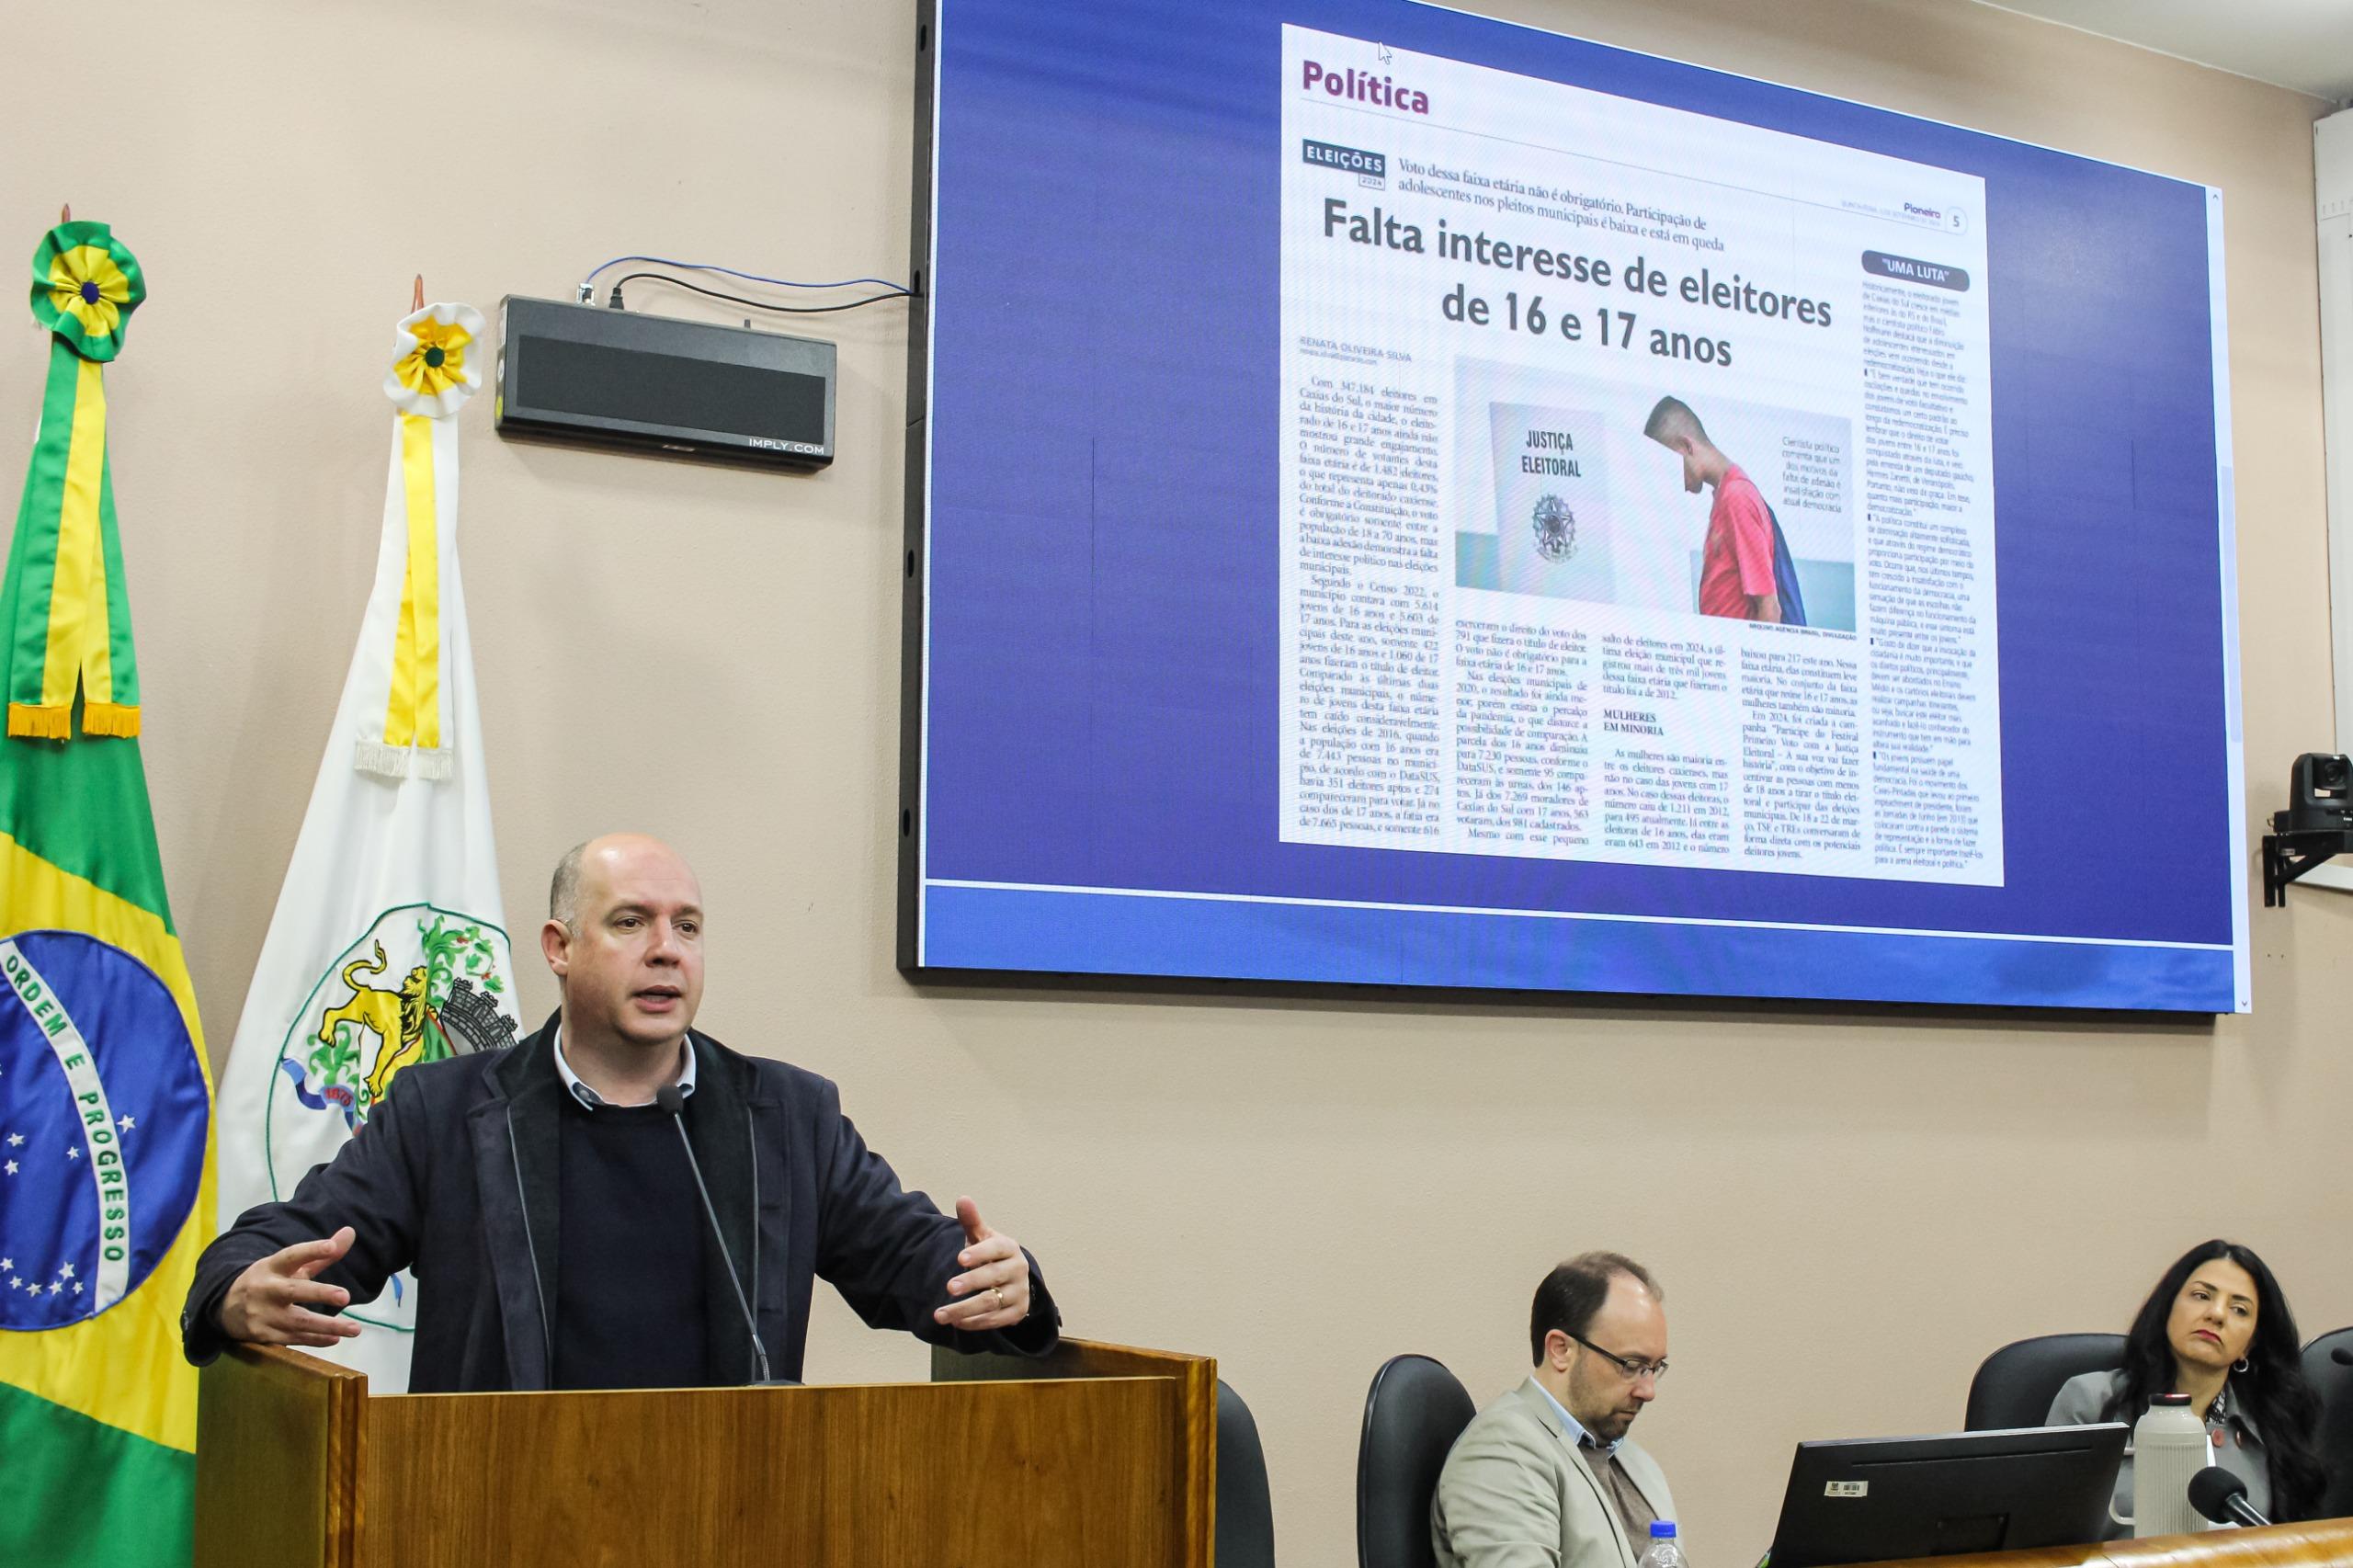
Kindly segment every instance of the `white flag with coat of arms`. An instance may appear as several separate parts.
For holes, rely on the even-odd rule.
[[[288,1197],[312,1166],[332,1159],[413,1065],[512,1042],[517,1020],[457,545],[459,409],[479,386],[483,321],[465,305],[433,304],[399,323],[395,362],[384,383],[396,413],[378,572],[329,741],[217,1095],[220,1215],[224,1231],[246,1207]],[[374,1301],[346,1309],[363,1332],[317,1354],[369,1374],[372,1392],[405,1392],[419,1287],[404,1271]]]

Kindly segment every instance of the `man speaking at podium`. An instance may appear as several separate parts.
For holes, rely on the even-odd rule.
[[[182,1322],[185,1354],[200,1365],[232,1341],[322,1346],[361,1332],[340,1310],[374,1298],[404,1266],[422,1282],[409,1387],[414,1392],[718,1386],[801,1375],[814,1276],[826,1278],[868,1323],[961,1349],[1043,1353],[1057,1342],[1058,1316],[1032,1259],[962,1198],[952,1219],[900,1182],[843,1115],[832,1082],[780,1062],[745,1057],[690,1029],[704,984],[699,882],[676,852],[653,838],[618,834],[578,846],[557,868],[540,946],[562,992],[558,1015],[513,1048],[415,1066],[333,1161],[312,1170],[288,1200],[249,1210],[200,1256]]]

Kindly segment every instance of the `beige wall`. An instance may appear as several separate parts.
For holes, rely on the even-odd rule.
[[[465,551],[509,913],[525,930],[555,854],[590,830],[631,824],[672,836],[701,863],[712,908],[710,1030],[836,1076],[868,1135],[935,1195],[968,1190],[1044,1259],[1078,1334],[1213,1352],[1260,1416],[1287,1563],[1352,1562],[1352,1463],[1364,1383],[1381,1358],[1410,1347],[1444,1358],[1483,1401],[1522,1373],[1527,1295],[1557,1255],[1603,1244],[1643,1256],[1669,1285],[1677,1373],[1641,1430],[1673,1477],[1703,1568],[1738,1568],[1764,1547],[1795,1439],[1950,1428],[1981,1354],[2035,1331],[2116,1325],[2176,1249],[2221,1230],[2268,1251],[2314,1329],[2353,1321],[2342,1204],[2353,901],[2313,891],[2255,917],[2256,1014],[2212,1028],[1686,1009],[915,993],[892,967],[904,312],[887,306],[825,320],[842,347],[838,463],[816,478],[768,476],[501,444],[483,398],[466,410]],[[576,0],[560,6],[217,1],[142,6],[92,35],[66,16],[0,55],[0,243],[24,255],[60,201],[119,225],[153,286],[111,385],[118,481],[150,710],[146,751],[165,861],[217,1060],[226,1049],[319,756],[372,566],[390,427],[378,381],[415,270],[436,298],[563,297],[586,266],[621,250],[731,259],[810,277],[904,269],[913,23],[892,0]],[[1957,0],[1816,0],[1807,5],[1507,0],[1515,17],[2209,183],[2226,191],[2252,833],[2294,754],[2330,740],[2310,142],[2315,101]],[[826,1293],[814,1329],[813,1378],[919,1377],[917,1346],[869,1335]],[[12,476],[39,397],[40,339],[0,329],[0,417]]]

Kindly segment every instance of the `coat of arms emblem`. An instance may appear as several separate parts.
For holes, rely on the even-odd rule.
[[[455,1055],[511,1046],[517,1033],[507,939],[503,930],[471,915],[424,903],[389,909],[336,958],[315,983],[282,1040],[266,1111],[264,1146],[272,1197],[287,1198],[310,1168],[326,1159],[359,1131],[409,1068]],[[392,1277],[387,1296],[351,1315],[360,1322],[404,1332],[414,1331],[414,1296],[404,1272]]]
[[[1541,496],[1534,506],[1532,521],[1535,547],[1539,554],[1549,562],[1563,562],[1574,554],[1576,538],[1574,515],[1559,495],[1548,493]]]
[[[298,1104],[308,1110],[339,1113],[347,1132],[356,1131],[405,1068],[464,1052],[510,1045],[516,1037],[504,937],[462,915],[413,907],[389,915],[345,957],[313,998],[327,1005],[301,1016],[301,1039],[290,1038],[279,1062]],[[398,966],[387,956],[387,935],[417,961]],[[399,977],[387,985],[377,982],[397,971]],[[331,1000],[338,990],[348,994],[340,1003]]]

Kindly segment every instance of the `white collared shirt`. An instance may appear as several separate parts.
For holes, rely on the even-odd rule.
[[[611,1104],[582,1080],[572,1068],[563,1051],[562,1027],[559,1021],[553,1040],[554,1059],[560,1074],[567,1089],[581,1105],[593,1111]],[[676,1084],[684,1096],[691,1096],[696,1088],[697,1063],[689,1035],[682,1038],[683,1067]]]
[[[1606,1456],[1613,1456],[1624,1437],[1604,1442],[1593,1437],[1540,1380],[1533,1380],[1556,1412],[1566,1433],[1574,1442],[1594,1449]]]

